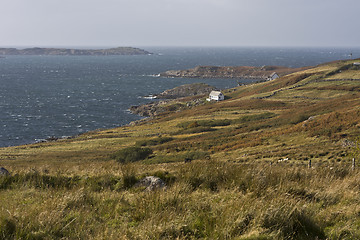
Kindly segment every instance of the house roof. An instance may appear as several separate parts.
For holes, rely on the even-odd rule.
[[[222,95],[221,91],[211,91],[210,96],[217,96]]]
[[[275,72],[273,72],[270,76],[270,77],[274,77],[275,75],[279,75]]]

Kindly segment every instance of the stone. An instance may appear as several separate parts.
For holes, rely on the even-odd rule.
[[[146,187],[145,191],[152,191],[161,189],[165,189],[166,188],[166,184],[163,180],[158,177],[152,176],[147,176],[141,180],[135,185],[138,187]]]
[[[347,148],[347,147],[352,148],[356,146],[356,143],[347,139],[343,139],[341,143],[342,147]]]

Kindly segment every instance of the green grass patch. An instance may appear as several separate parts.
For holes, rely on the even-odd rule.
[[[173,138],[171,137],[157,137],[159,138],[149,139],[137,141],[135,145],[138,146],[142,147],[147,146],[153,146],[162,144],[173,140]]]
[[[180,162],[185,162],[185,160],[190,161],[194,160],[205,159],[209,157],[209,153],[205,151],[189,151],[185,152],[182,152],[174,154],[167,154],[161,155],[163,154],[158,154],[154,157],[150,159],[145,160],[144,163],[151,164],[163,163]]]
[[[200,127],[211,127],[222,126],[226,126],[230,125],[232,121],[228,119],[221,119],[217,120],[206,120],[190,121],[184,122],[177,124],[177,127],[185,129]]]
[[[277,114],[270,112],[266,112],[264,113],[251,115],[247,115],[243,116],[237,120],[235,120],[236,122],[243,123],[247,122],[256,121],[267,119],[273,118],[273,117],[277,116]]]
[[[111,155],[111,158],[115,160],[120,163],[127,163],[134,162],[146,159],[148,157],[152,154],[152,150],[149,148],[144,148],[133,146],[135,147],[129,147],[122,149]]]

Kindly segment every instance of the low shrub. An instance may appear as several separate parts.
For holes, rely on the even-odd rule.
[[[120,168],[122,175],[122,181],[120,185],[118,186],[118,190],[123,189],[128,189],[132,187],[136,184],[138,180],[136,176],[137,174],[137,168],[131,163],[121,163]]]
[[[146,160],[145,162],[149,164],[163,163],[178,162],[185,162],[183,161],[188,160],[193,161],[191,160],[205,159],[209,157],[209,153],[206,151],[187,151],[189,152],[184,152],[172,155],[158,155],[153,158]]]
[[[251,125],[248,129],[249,132],[253,131],[257,131],[261,129],[270,128],[273,126],[269,124],[257,124],[255,125]]]
[[[43,175],[36,172],[32,173],[20,174],[16,174],[11,176],[1,177],[0,180],[0,189],[10,189],[16,186],[25,186],[45,189],[49,188],[60,189],[62,188],[67,189],[73,188],[73,187],[79,185],[80,177],[53,176],[47,175]]]
[[[204,127],[198,126],[200,127],[197,127],[186,129],[181,130],[176,133],[177,134],[190,134],[197,133],[208,132],[215,131],[217,130],[211,127]]]
[[[165,112],[166,111],[173,112],[178,110],[184,106],[184,105],[180,103],[176,103],[174,104],[168,105],[164,107]]]
[[[310,115],[306,114],[301,114],[297,115],[293,116],[293,117],[290,121],[291,124],[295,124],[294,125],[309,119]]]
[[[223,126],[227,126],[231,124],[232,122],[231,120],[227,119],[220,119],[218,120],[201,120],[197,121],[183,122],[178,124],[177,127],[185,129],[200,127],[210,127]]]
[[[237,120],[236,121],[241,123],[255,121],[266,119],[272,118],[276,116],[277,116],[277,114],[270,112],[265,112],[265,113],[250,115],[243,116]]]
[[[295,208],[291,210],[286,207],[281,207],[277,208],[270,208],[267,212],[263,217],[262,222],[262,227],[271,231],[279,233],[281,239],[326,239],[324,231],[316,224],[310,215],[303,210],[299,210]]]
[[[90,178],[86,178],[84,181],[85,186],[90,189],[90,190],[95,192],[99,192],[106,189],[109,190],[113,190],[116,188],[115,187],[120,180],[119,178],[109,175],[106,175],[102,176],[95,176]]]
[[[157,137],[159,138],[151,139],[137,141],[135,145],[138,146],[153,146],[165,143],[173,140],[173,138],[171,137]]]
[[[122,163],[136,162],[137,161],[143,160],[149,157],[153,152],[150,148],[144,148],[133,146],[135,147],[129,147],[122,149],[111,155],[111,158],[116,160],[117,162]]]
[[[12,220],[10,220],[6,218],[1,218],[0,221],[0,239],[13,239],[15,238],[16,230],[16,223]]]

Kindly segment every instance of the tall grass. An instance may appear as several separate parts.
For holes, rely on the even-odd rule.
[[[0,239],[335,239],[360,239],[359,225],[360,221],[360,173],[357,168],[353,169],[347,155],[352,149],[341,144],[346,137],[350,143],[358,137],[360,116],[356,83],[350,88],[330,83],[324,87],[315,81],[339,71],[347,71],[340,64],[287,76],[276,81],[242,87],[232,92],[229,100],[217,103],[207,103],[201,106],[180,112],[166,113],[135,126],[125,126],[114,130],[89,133],[64,141],[0,149],[0,159],[3,165],[10,170],[12,175],[0,177]],[[167,183],[166,190],[146,192],[136,184],[138,180],[150,175],[159,177]],[[267,99],[258,99],[256,95],[277,90],[283,88],[282,92]],[[325,90],[324,99],[301,98],[302,90],[315,96]],[[168,111],[178,110],[180,106],[169,106]],[[35,166],[40,172],[23,170]],[[333,91],[349,91],[340,96]],[[312,168],[307,167],[308,160],[312,160]],[[108,160],[111,155],[120,162]],[[291,97],[295,91],[300,98]],[[156,137],[173,135],[177,137]],[[285,88],[297,84],[294,88]],[[277,161],[285,158],[289,161]]]
[[[76,176],[68,177],[28,173],[2,177],[2,187],[0,191],[1,217],[0,234],[6,235],[8,239],[56,239],[60,238],[153,239],[270,239],[337,239],[341,236],[358,236],[357,223],[360,218],[351,208],[360,202],[357,197],[360,192],[359,172],[351,170],[350,165],[339,164],[333,169],[325,166],[309,169],[305,165],[256,163],[245,163],[241,164],[214,160],[205,160],[184,164],[171,166],[166,170],[151,172],[144,172],[139,164],[122,165],[122,177],[107,175],[95,177]],[[155,175],[164,179],[169,184],[166,191],[145,192],[134,184],[136,180],[148,175]]]

